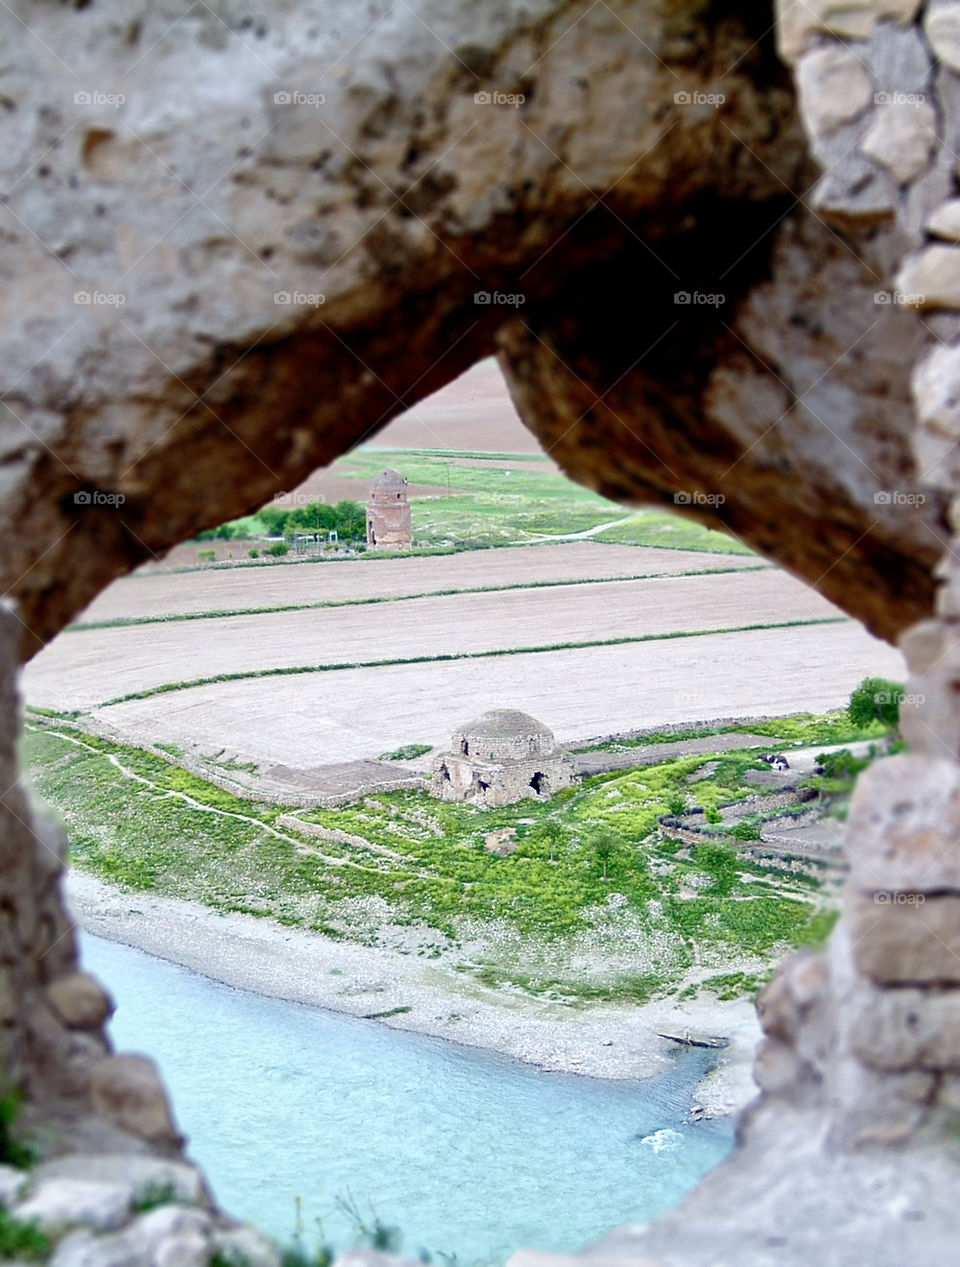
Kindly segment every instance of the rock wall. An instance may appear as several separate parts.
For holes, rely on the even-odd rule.
[[[783,0],[779,10],[718,0],[491,0],[332,1],[320,17],[300,0],[274,3],[14,0],[0,8],[0,254],[6,327],[0,351],[0,582],[12,601],[0,649],[0,775],[0,1048],[5,1078],[25,1093],[25,1119],[50,1152],[177,1156],[178,1136],[152,1066],[110,1053],[100,1030],[110,1003],[76,968],[73,939],[58,896],[61,834],[35,819],[16,785],[12,667],[60,629],[110,579],[195,531],[251,510],[495,349],[522,415],[573,476],[625,502],[661,502],[737,533],[890,639],[904,630],[918,704],[905,723],[914,751],[861,784],[847,842],[853,865],[843,920],[826,957],[805,956],[786,966],[761,999],[760,1104],[744,1124],[739,1151],[671,1217],[615,1237],[601,1251],[672,1263],[895,1263],[947,1260],[954,1252],[960,937],[954,830],[959,732],[956,554],[960,251],[954,183],[960,7],[954,0]],[[210,1230],[165,1253],[124,1228],[65,1250],[58,1263],[203,1262],[213,1250]]]

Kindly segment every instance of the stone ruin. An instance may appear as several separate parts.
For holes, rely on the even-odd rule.
[[[408,481],[393,469],[386,469],[372,481],[367,509],[366,539],[368,546],[384,548],[404,548],[412,545],[411,511],[407,491]]]
[[[510,709],[494,709],[483,713],[454,732],[449,751],[434,760],[430,789],[431,795],[447,801],[470,801],[485,808],[494,808],[514,803],[526,798],[548,798],[574,782],[574,763],[557,745],[552,731],[527,713]]]
[[[113,1054],[102,1028],[110,1000],[81,972],[60,889],[64,833],[35,812],[17,781],[15,671],[114,578],[200,530],[253,511],[485,356],[496,353],[521,417],[570,475],[622,504],[662,504],[727,530],[807,581],[882,638],[902,642],[913,672],[903,729],[913,749],[861,778],[845,836],[851,867],[842,917],[825,953],[792,957],[761,995],[760,1097],[741,1124],[736,1151],[670,1215],[614,1234],[581,1260],[679,1267],[890,1267],[952,1260],[956,1250],[960,1099],[960,233],[955,172],[960,144],[960,4],[955,0],[678,0],[328,1],[321,22],[303,0],[155,0],[16,0],[0,7],[2,342],[0,348],[0,591],[7,596],[0,650],[0,1055],[5,1081],[23,1094],[22,1122],[50,1155],[27,1199],[5,1174],[4,1201],[81,1224],[57,1248],[56,1267],[202,1266],[236,1229],[217,1213],[194,1171],[175,1171],[195,1205],[135,1213],[141,1171],[182,1164],[180,1139],[150,1063]],[[248,1240],[246,1258],[267,1264],[271,1252]]]

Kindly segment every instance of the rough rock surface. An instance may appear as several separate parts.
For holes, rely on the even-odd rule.
[[[100,1029],[110,1001],[76,971],[74,940],[59,899],[63,833],[34,815],[16,781],[13,669],[116,575],[194,531],[254,508],[495,348],[523,418],[576,477],[622,501],[661,501],[734,531],[891,639],[906,628],[914,701],[903,722],[921,770],[899,764],[865,787],[846,842],[855,864],[844,916],[827,955],[788,962],[761,998],[760,1101],[742,1126],[739,1150],[668,1218],[614,1235],[595,1255],[672,1264],[873,1264],[949,1261],[955,1252],[960,910],[950,818],[960,744],[960,473],[956,462],[960,273],[950,231],[930,246],[924,226],[953,223],[960,128],[960,4],[955,0],[781,0],[775,15],[765,3],[530,0],[335,0],[322,15],[303,3],[12,0],[0,7],[0,253],[5,330],[0,357],[0,582],[12,605],[0,619],[0,1063],[25,1096],[24,1123],[80,1162],[107,1155],[178,1163],[180,1142],[160,1084],[148,1062],[112,1055]],[[3,1200],[58,1227],[57,1267],[192,1267],[232,1248],[256,1263],[271,1253],[205,1202],[137,1213],[136,1175],[101,1169],[32,1174],[25,1189],[1,1175]]]
[[[20,599],[26,652],[37,648],[114,576],[190,534],[259,505],[497,347],[523,416],[573,474],[623,501],[660,501],[732,530],[799,573],[888,639],[929,609],[945,503],[932,489],[918,514],[892,499],[919,490],[909,443],[908,374],[925,332],[906,307],[875,303],[904,247],[892,213],[841,241],[801,200],[816,179],[767,5],[636,0],[591,5],[569,0],[421,1],[342,0],[320,19],[300,0],[279,0],[266,11],[243,0],[56,5],[20,0],[0,9],[0,81],[3,93],[3,305],[9,317],[0,365],[1,587]],[[854,104],[868,122],[872,76],[858,61],[856,102],[843,75],[829,77],[846,103],[826,121],[844,147]],[[882,11],[904,21],[910,6],[891,0]],[[830,23],[836,5],[818,5],[815,23]],[[828,46],[810,54],[820,59],[853,56]],[[856,30],[869,24],[871,6],[857,5]]]

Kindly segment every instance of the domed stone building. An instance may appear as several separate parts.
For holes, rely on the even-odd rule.
[[[483,713],[456,731],[453,736],[449,753],[439,756],[434,763],[430,790],[432,795],[448,801],[471,801],[484,807],[493,808],[513,803],[527,797],[548,798],[560,789],[573,784],[574,768],[571,758],[558,747],[550,729],[531,716],[518,710],[495,709]]]
[[[412,545],[411,510],[408,499],[408,481],[395,470],[386,469],[372,481],[367,509],[367,544],[372,547],[403,548]]]

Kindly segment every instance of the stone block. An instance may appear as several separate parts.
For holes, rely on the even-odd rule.
[[[877,902],[876,898],[848,887],[844,901],[844,915],[852,941],[854,963],[861,974],[880,984],[931,984],[960,985],[960,896],[940,896],[904,895],[922,900]]]
[[[828,45],[809,52],[802,58],[797,71],[801,116],[805,127],[813,137],[832,131],[855,118],[872,104],[874,93],[872,82],[861,61],[850,50],[838,45]]]
[[[948,200],[935,209],[929,217],[926,224],[926,230],[932,236],[952,241],[960,242],[960,198],[953,198]]]
[[[953,311],[960,309],[960,248],[941,244],[934,244],[917,253],[908,256],[896,278],[896,288],[902,295],[907,296],[909,306],[919,309],[945,309]]]
[[[850,1049],[864,1065],[883,1070],[904,1071],[913,1068],[960,1071],[960,990],[935,990],[878,988],[862,982],[843,1008],[843,1021]]]
[[[865,40],[869,38],[877,19],[888,19],[903,24],[912,21],[919,7],[919,0],[799,0],[777,0],[776,10],[778,50],[786,62],[793,62],[800,55],[810,38],[825,34],[848,40]]]
[[[931,8],[924,19],[924,30],[927,38],[939,61],[954,71],[960,71],[960,4],[950,3]]]
[[[912,103],[892,101],[879,106],[861,143],[861,152],[885,167],[901,185],[907,184],[917,177],[928,165],[937,142],[935,114],[932,107],[924,101]]]
[[[852,795],[844,846],[850,865],[850,882],[864,893],[881,895],[879,904],[897,901],[897,894],[926,895],[954,889],[960,895],[960,765],[950,759],[904,754],[885,759],[862,773]]]

